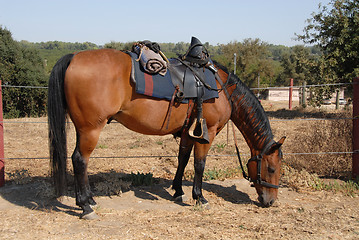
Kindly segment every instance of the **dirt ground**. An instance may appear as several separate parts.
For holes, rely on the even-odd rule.
[[[359,239],[359,198],[339,192],[329,191],[316,191],[301,184],[293,188],[293,182],[302,182],[308,175],[290,176],[292,184],[282,183],[283,187],[279,191],[279,198],[273,207],[263,208],[258,205],[256,190],[236,173],[224,180],[209,180],[204,183],[204,195],[210,203],[210,210],[197,207],[191,199],[192,183],[190,179],[184,182],[184,190],[189,199],[182,203],[173,202],[172,197],[171,182],[177,166],[178,141],[171,136],[145,136],[133,132],[116,123],[108,124],[102,133],[89,167],[90,179],[98,204],[96,211],[100,218],[91,222],[79,219],[81,211],[77,208],[72,194],[60,200],[53,199],[49,176],[47,130],[46,118],[26,118],[5,121],[4,125],[5,133],[6,185],[0,189],[0,212],[1,220],[0,239],[194,239]],[[313,144],[298,144],[298,135],[309,132],[319,125],[326,129],[334,126],[328,121],[320,120],[320,124],[316,121],[284,121],[291,118],[318,117],[322,114],[279,110],[270,103],[263,102],[264,106],[270,116],[272,129],[276,140],[285,135],[287,139],[283,147],[283,153],[314,150],[306,148]],[[217,137],[210,151],[206,166],[207,170],[225,171],[238,168],[237,160],[234,156],[233,137],[230,130],[228,136],[226,127]],[[119,177],[132,172],[151,173],[155,179],[155,184],[148,186],[134,187],[122,182]],[[345,173],[350,163],[350,155],[334,157],[343,165],[338,172]],[[73,125],[69,124],[68,139],[69,157],[75,144]],[[240,150],[244,159],[248,157],[249,149],[237,131]],[[323,151],[348,151],[341,140],[339,146],[330,146]],[[300,160],[294,155],[287,154],[284,165]],[[187,176],[194,170],[192,158],[187,168]],[[339,169],[334,163],[331,169]]]

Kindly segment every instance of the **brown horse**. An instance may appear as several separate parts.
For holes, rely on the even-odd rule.
[[[261,203],[267,207],[271,205],[277,197],[280,172],[281,154],[280,147],[284,141],[284,137],[278,142],[274,142],[269,122],[260,103],[247,87],[234,75],[228,73],[223,69],[219,69],[218,74],[224,85],[217,83],[218,89],[223,89],[219,94],[219,98],[208,100],[203,103],[203,116],[206,120],[209,138],[209,144],[200,144],[188,135],[188,129],[182,129],[187,116],[188,104],[174,104],[169,118],[170,102],[142,95],[136,93],[134,84],[131,80],[131,59],[129,55],[121,51],[106,49],[81,52],[64,56],[57,62],[52,71],[49,82],[48,99],[48,110],[50,157],[52,164],[52,171],[56,191],[59,196],[64,194],[66,189],[66,120],[69,115],[75,127],[77,140],[72,158],[75,180],[76,204],[83,209],[82,218],[90,219],[96,216],[90,205],[96,204],[93,199],[88,180],[87,168],[90,156],[96,145],[101,131],[109,120],[115,120],[132,130],[140,133],[153,135],[180,134],[181,138],[179,154],[179,164],[173,186],[175,192],[174,197],[179,197],[183,195],[182,186],[182,177],[191,152],[194,146],[194,161],[195,173],[192,197],[201,203],[208,203],[202,194],[202,178],[205,166],[206,156],[215,137],[224,126],[231,119],[243,134],[251,150],[252,157],[248,164],[249,175],[255,186]]]

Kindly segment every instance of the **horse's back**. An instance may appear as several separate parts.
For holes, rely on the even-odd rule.
[[[169,102],[167,101],[145,96],[135,92],[135,84],[131,80],[131,75],[132,61],[129,55],[120,51],[109,49],[102,50],[94,50],[81,52],[75,55],[67,70],[65,78],[65,92],[68,109],[69,114],[77,129],[81,129],[85,131],[101,129],[109,119],[115,120],[121,123],[128,128],[139,133],[154,135],[163,135],[176,132],[181,128],[185,120],[187,108],[186,104],[176,104],[173,108],[172,114],[168,116]]]
[[[75,55],[67,70],[65,78],[65,94],[68,105],[68,112],[77,129],[85,129],[86,132],[90,129],[99,129],[103,127],[109,119],[115,120],[132,130],[140,133],[152,135],[164,135],[174,133],[178,131],[182,128],[187,116],[188,105],[178,103],[171,105],[169,101],[146,96],[136,93],[135,88],[135,84],[131,80],[131,75],[132,61],[129,55],[120,51],[109,49],[95,50],[81,52]],[[204,104],[204,116],[207,120],[208,127],[215,126],[221,128],[228,119],[226,106],[229,102],[223,101],[224,95],[219,98]]]

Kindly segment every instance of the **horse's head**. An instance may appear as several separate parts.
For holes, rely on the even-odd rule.
[[[282,156],[281,147],[286,137],[282,137],[278,142],[271,141],[263,148],[259,154],[253,157],[249,160],[247,165],[248,169],[248,173],[251,180],[253,182],[259,197],[257,198],[263,206],[268,207],[274,203],[277,198],[279,183]]]

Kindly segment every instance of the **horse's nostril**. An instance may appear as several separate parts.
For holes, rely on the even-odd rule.
[[[269,207],[273,205],[275,201],[275,199],[273,199],[269,201],[265,201],[263,197],[261,195],[260,197],[259,195],[258,200],[264,207]]]

